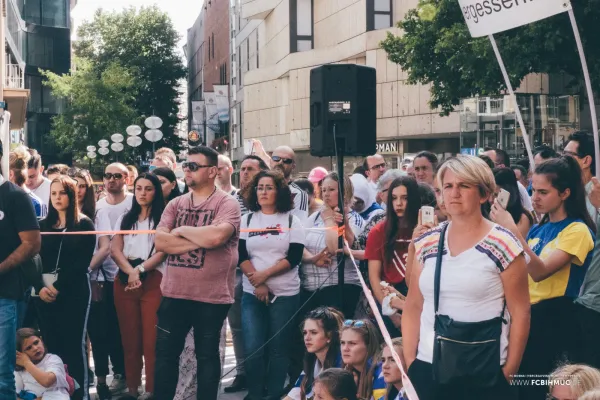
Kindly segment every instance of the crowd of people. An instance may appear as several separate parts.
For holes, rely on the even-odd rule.
[[[427,151],[420,152],[406,169],[389,169],[382,155],[371,155],[347,177],[319,166],[295,181],[296,154],[284,145],[267,154],[258,140],[239,166],[239,188],[232,186],[233,162],[209,147],[191,147],[181,166],[185,179],[177,179],[178,160],[172,149],[159,149],[147,172],[115,162],[104,168],[101,191],[97,193],[90,171],[56,164],[46,170],[37,151],[19,146],[9,153],[9,173],[0,178],[0,387],[0,399],[89,399],[89,388],[95,385],[99,400],[122,397],[137,399],[216,399],[223,376],[223,347],[227,325],[231,332],[236,360],[235,377],[225,392],[248,391],[247,400],[363,399],[409,400],[402,372],[406,373],[420,399],[600,399],[600,252],[595,251],[600,205],[600,183],[594,175],[595,161],[592,135],[579,131],[570,136],[562,154],[543,146],[535,149],[533,168],[525,158],[514,163],[503,149],[487,149],[480,157],[461,155],[444,160]],[[378,326],[374,313],[382,313],[384,325]],[[393,341],[384,342],[382,330],[388,331]],[[424,207],[435,209],[432,220]]]

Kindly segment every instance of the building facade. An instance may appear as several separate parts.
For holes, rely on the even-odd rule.
[[[442,158],[459,153],[466,146],[472,146],[473,117],[459,107],[448,116],[443,117],[429,107],[430,85],[408,85],[406,72],[388,59],[385,51],[378,46],[388,32],[398,35],[402,32],[395,26],[409,10],[418,6],[418,0],[355,0],[333,1],[298,0],[235,0],[232,22],[232,92],[232,141],[237,146],[232,152],[234,160],[243,157],[243,144],[246,139],[256,138],[261,140],[266,150],[270,151],[280,145],[290,145],[298,153],[298,171],[305,172],[317,165],[332,168],[331,160],[314,158],[309,155],[310,137],[309,99],[310,95],[310,69],[321,65],[332,63],[349,63],[375,67],[377,75],[377,149],[388,161],[390,167],[396,167],[422,149],[432,151]],[[549,76],[532,74],[524,79],[517,92],[529,95],[521,97],[522,101],[537,104],[566,101],[571,105],[578,100],[569,96],[564,101],[548,95],[564,93]],[[488,132],[486,144],[511,144],[515,155],[519,153],[524,142],[514,139],[519,134],[506,118],[503,122],[507,133],[512,128],[513,140],[499,133],[494,140]],[[578,110],[561,117],[569,123],[560,123],[563,131],[579,129]],[[552,122],[552,118],[533,113],[529,121],[534,130],[553,129],[541,126],[543,121]],[[363,160],[349,158],[345,167],[350,171]],[[508,113],[514,117],[514,108],[503,98]],[[494,129],[490,122],[474,131]],[[485,140],[480,140],[476,144],[481,146]],[[473,101],[466,99],[464,105]]]
[[[204,134],[204,125],[202,121],[198,120],[194,120],[194,113],[192,109],[192,103],[204,100],[203,94],[204,90],[204,23],[205,13],[203,9],[192,27],[187,30],[187,40],[184,51],[187,61],[188,72],[187,91],[188,121],[188,126],[190,130],[195,130]]]
[[[71,9],[76,5],[76,1],[70,0],[19,0],[22,5],[22,15],[25,25],[24,39],[25,85],[31,92],[27,113],[26,141],[28,146],[38,149],[46,163],[62,161],[56,158],[57,151],[55,145],[49,138],[52,117],[64,111],[64,102],[53,97],[49,88],[43,85],[43,78],[39,71],[46,70],[61,74],[69,73],[71,66]]]

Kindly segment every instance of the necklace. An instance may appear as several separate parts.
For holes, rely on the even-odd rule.
[[[212,192],[204,201],[205,202],[209,200],[216,192],[217,191],[217,187],[215,185],[214,188]],[[195,207],[194,200],[194,194],[192,191],[191,201],[192,199],[192,207]]]

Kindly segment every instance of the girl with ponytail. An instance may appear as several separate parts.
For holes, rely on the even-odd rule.
[[[528,264],[530,303],[531,301],[531,325],[527,344],[519,373],[526,376],[541,375],[548,375],[559,360],[565,356],[571,359],[578,350],[575,345],[578,341],[573,300],[577,298],[593,253],[595,225],[587,211],[581,170],[576,160],[569,155],[549,160],[537,166],[532,179],[533,194],[532,199],[536,213],[543,216],[540,223],[532,227],[525,240],[516,227],[510,214],[497,203],[492,206],[491,218],[508,229],[520,239],[530,260]],[[526,388],[524,384],[520,397],[529,399],[544,398],[544,387],[532,385]]]

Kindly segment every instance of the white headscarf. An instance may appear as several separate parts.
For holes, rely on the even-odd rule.
[[[360,211],[364,211],[370,207],[374,203],[376,198],[376,194],[373,190],[367,179],[363,175],[359,174],[355,174],[350,177],[353,186],[354,192],[354,197],[359,198],[363,201],[365,205],[365,209]]]

